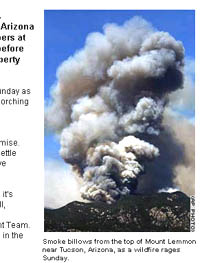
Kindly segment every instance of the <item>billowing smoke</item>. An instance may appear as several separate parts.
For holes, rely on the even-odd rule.
[[[183,68],[184,64],[184,49],[182,43],[175,40],[169,33],[156,31],[150,24],[141,18],[135,17],[121,26],[114,24],[106,24],[102,33],[92,33],[88,35],[84,48],[80,50],[63,62],[57,71],[58,82],[52,93],[52,102],[46,110],[45,125],[59,135],[61,147],[60,154],[65,161],[73,166],[74,172],[81,180],[81,186],[80,190],[82,198],[89,200],[98,200],[110,203],[116,200],[122,195],[126,195],[139,191],[144,192],[157,191],[162,188],[174,187],[174,167],[184,162],[184,145],[178,142],[170,129],[166,129],[167,125],[163,125],[163,115],[165,108],[169,101],[169,96],[176,90],[183,88],[184,82]]]

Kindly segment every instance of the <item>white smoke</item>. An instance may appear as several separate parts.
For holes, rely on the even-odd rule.
[[[171,92],[183,88],[184,84],[183,68],[184,64],[184,49],[182,43],[165,32],[158,32],[147,22],[141,18],[135,17],[121,26],[114,24],[108,24],[104,26],[104,33],[92,33],[88,35],[84,48],[62,63],[57,72],[58,83],[52,94],[52,102],[46,110],[45,120],[46,126],[53,130],[61,136],[61,145],[60,154],[65,161],[73,166],[82,181],[81,194],[83,198],[90,200],[101,200],[109,203],[114,201],[122,195],[133,193],[137,189],[138,183],[140,189],[145,188],[143,182],[140,186],[140,174],[150,174],[152,164],[147,165],[147,161],[157,158],[162,164],[164,155],[159,156],[160,145],[165,137],[176,146],[171,135],[163,130],[162,120],[164,110]],[[157,190],[166,186],[166,180],[172,182],[172,169],[165,169],[170,173],[165,180],[158,180]]]
[[[67,203],[77,200],[83,201],[80,195],[80,186],[77,181],[70,166],[62,165],[64,164],[59,161],[55,161],[50,159],[45,161],[45,185],[44,189],[45,189],[44,195],[45,203],[44,202],[45,207],[50,208],[57,208],[63,206]]]
[[[179,191],[181,191],[177,188],[173,188],[167,187],[169,188],[164,188],[159,190],[158,192],[160,193],[164,193],[162,192],[167,193],[173,193]]]
[[[103,200],[107,202],[112,202],[121,195],[125,195],[131,193],[132,189],[134,189],[137,184],[138,177],[144,170],[143,166],[137,161],[140,158],[146,158],[151,160],[159,155],[159,151],[156,147],[133,136],[124,137],[117,145],[115,142],[103,143],[95,146],[95,148],[89,148],[88,153],[86,158],[88,167],[84,170],[83,177],[84,184],[81,189],[82,197],[91,200]]]

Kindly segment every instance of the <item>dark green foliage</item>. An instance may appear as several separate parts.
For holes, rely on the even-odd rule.
[[[61,208],[53,210],[45,209],[44,214],[45,218],[44,227],[46,232],[79,232],[77,231],[86,232],[189,232],[190,215],[189,211],[190,207],[190,201],[188,197],[181,192],[176,192],[174,193],[158,193],[150,195],[132,195],[126,196],[114,203],[110,205],[100,202],[85,203],[77,202],[73,202]]]

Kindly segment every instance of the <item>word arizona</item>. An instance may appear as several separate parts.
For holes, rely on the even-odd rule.
[[[15,24],[11,22],[12,23],[6,24],[4,21],[0,26],[0,30],[34,30],[34,25],[32,24]]]
[[[114,248],[102,248],[94,247],[90,247],[88,250],[88,252],[103,252],[110,253],[114,253],[116,252],[112,249]]]

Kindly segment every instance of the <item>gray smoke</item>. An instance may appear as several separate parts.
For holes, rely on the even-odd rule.
[[[52,102],[46,110],[45,119],[45,125],[59,135],[61,147],[60,152],[63,159],[74,167],[74,172],[80,179],[82,185],[80,191],[83,198],[90,200],[101,200],[109,203],[114,201],[122,195],[130,194],[137,191],[146,192],[156,191],[162,188],[174,186],[174,166],[184,162],[184,146],[177,141],[170,129],[166,129],[168,125],[163,125],[163,115],[171,93],[184,87],[184,80],[183,68],[184,64],[184,49],[182,43],[175,40],[169,33],[156,31],[150,24],[141,18],[135,17],[121,26],[114,24],[105,24],[103,33],[92,33],[88,35],[84,48],[79,51],[62,63],[57,72],[58,82],[52,93]]]

